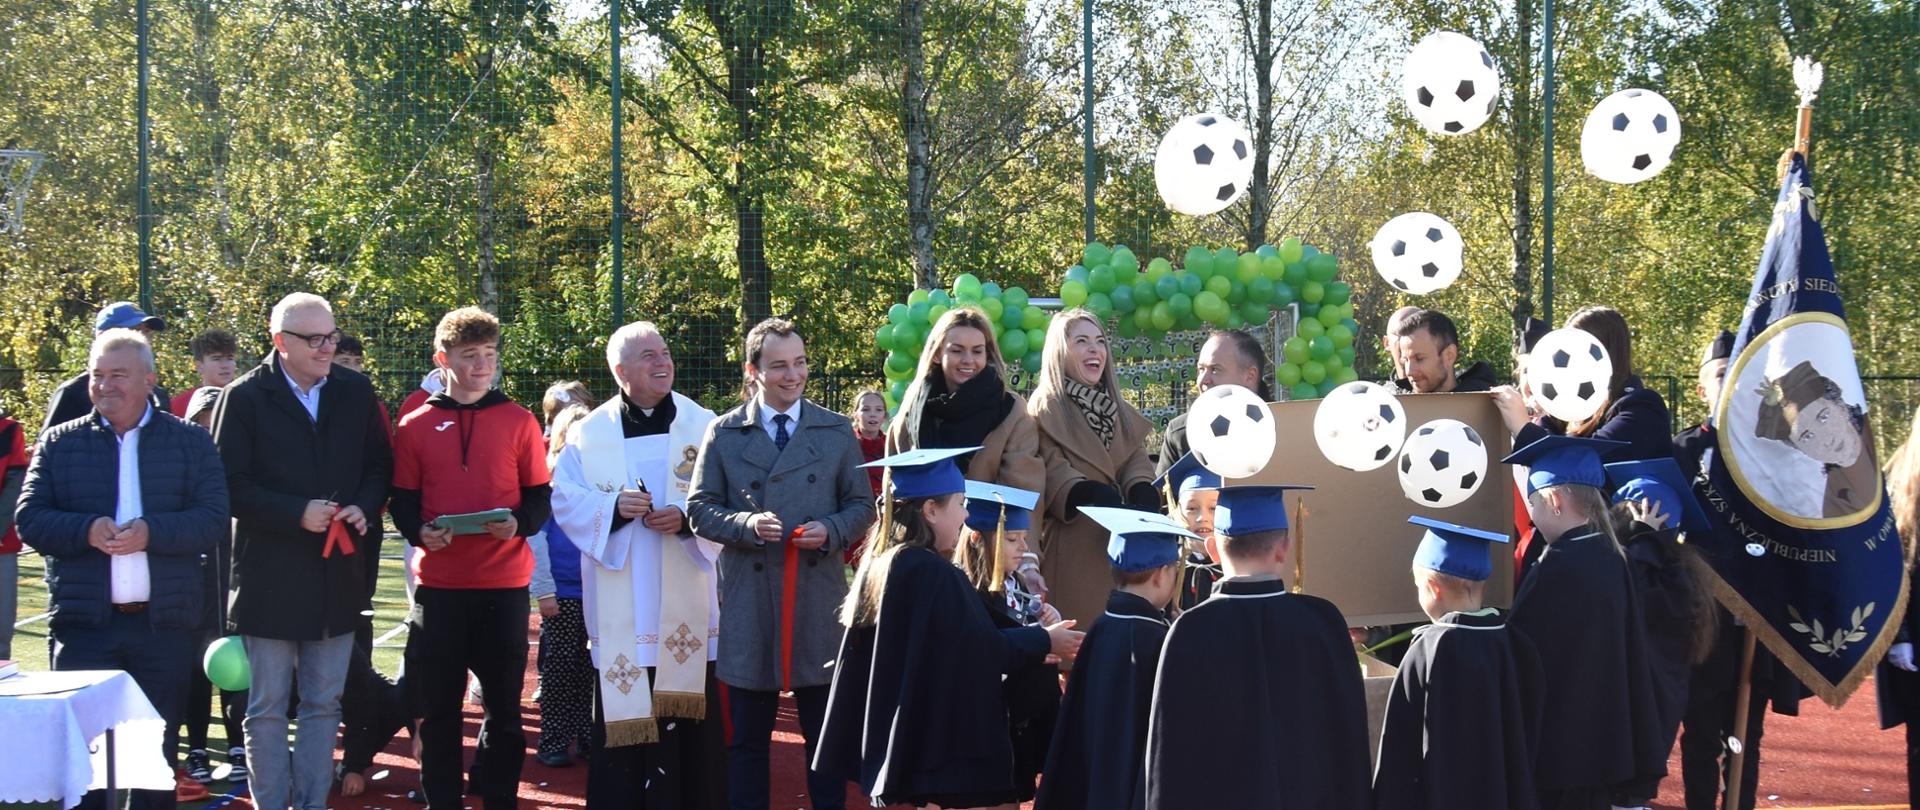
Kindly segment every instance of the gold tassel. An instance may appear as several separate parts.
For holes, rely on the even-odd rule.
[[[1003,567],[1004,550],[1005,544],[1006,506],[1003,502],[1000,507],[999,516],[994,534],[992,556],[992,570],[995,572],[988,590],[993,593],[999,593],[1005,591],[1005,573]]]
[[[609,722],[606,726],[606,744],[610,747],[625,747],[637,745],[652,744],[659,742],[658,727],[654,718],[639,718]]]
[[[706,699],[704,694],[656,691],[653,697],[656,717],[672,717],[695,721],[704,720],[706,715]]]
[[[1297,501],[1294,520],[1294,524],[1295,582],[1291,590],[1294,593],[1304,593],[1304,547],[1306,543],[1306,519],[1308,515],[1303,498]]]
[[[891,484],[891,467],[884,467],[882,487],[882,510],[880,530],[875,538],[874,547],[866,552],[877,559],[892,543],[892,534],[893,496]]]

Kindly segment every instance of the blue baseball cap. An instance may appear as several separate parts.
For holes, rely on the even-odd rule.
[[[1620,448],[1627,446],[1627,442],[1550,434],[1514,451],[1500,461],[1505,464],[1528,466],[1527,495],[1554,486],[1570,484],[1583,484],[1606,490],[1607,478],[1601,462],[1602,457]]]
[[[1711,524],[1706,513],[1694,496],[1683,471],[1672,458],[1618,462],[1605,465],[1605,472],[1613,489],[1612,502],[1617,503],[1627,500],[1650,500],[1659,504],[1659,510],[1670,516],[1667,525],[1654,528],[1664,529],[1677,526],[1690,535],[1703,535],[1711,531]]]
[[[1107,547],[1107,557],[1114,568],[1131,574],[1168,565],[1179,559],[1182,538],[1200,539],[1195,534],[1170,517],[1159,513],[1123,508],[1080,506],[1080,512],[1108,530],[1110,537]]]
[[[890,469],[891,495],[899,499],[934,497],[966,491],[966,482],[954,459],[959,456],[983,449],[978,446],[960,448],[921,448],[893,455],[864,464],[859,467],[877,467]]]
[[[1482,530],[1415,515],[1408,518],[1408,523],[1425,527],[1426,531],[1416,550],[1413,560],[1414,566],[1471,581],[1484,581],[1492,574],[1491,543],[1510,543],[1507,534]]]
[[[1219,488],[1219,498],[1214,515],[1214,531],[1229,537],[1273,530],[1286,530],[1289,526],[1284,496],[1288,490],[1313,490],[1313,486],[1297,485],[1239,485]]]
[[[965,522],[967,527],[984,532],[991,532],[1001,527],[1001,520],[1004,513],[1004,528],[1008,530],[1025,530],[1031,527],[1031,511],[1038,503],[1039,493],[996,484],[968,480],[964,482],[968,515]]]
[[[1223,484],[1220,476],[1205,468],[1193,454],[1189,452],[1170,466],[1165,474],[1153,483],[1154,488],[1169,492],[1171,498],[1177,500],[1184,497],[1187,492],[1200,489],[1217,489]]]
[[[166,323],[162,318],[146,314],[133,303],[126,301],[119,301],[110,304],[100,310],[96,316],[94,328],[97,333],[116,328],[137,328],[144,327],[157,331],[165,331]]]

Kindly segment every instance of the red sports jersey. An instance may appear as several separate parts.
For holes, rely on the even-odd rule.
[[[551,481],[539,421],[527,410],[494,391],[473,406],[458,406],[442,398],[403,415],[395,434],[393,487],[421,492],[421,518],[429,523],[439,516],[521,506],[521,488],[543,486]],[[485,534],[457,535],[449,546],[416,557],[415,582],[429,587],[467,589],[525,587],[529,582],[534,560],[523,536],[499,541]],[[539,530],[538,526],[519,526],[522,536]]]

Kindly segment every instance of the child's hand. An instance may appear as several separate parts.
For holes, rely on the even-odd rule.
[[[1051,641],[1050,658],[1055,663],[1071,660],[1076,656],[1086,633],[1070,629],[1076,624],[1076,620],[1065,620],[1049,624],[1046,629]]]
[[[1037,565],[1029,563],[1023,565],[1017,570],[1022,581],[1031,593],[1044,599],[1050,595],[1047,584]]]
[[[1051,625],[1061,621],[1061,616],[1056,607],[1042,601],[1039,612],[1040,623],[1044,625]]]

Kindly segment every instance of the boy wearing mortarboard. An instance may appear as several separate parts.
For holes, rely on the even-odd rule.
[[[1180,559],[1184,541],[1198,537],[1168,516],[1125,509],[1082,507],[1081,512],[1111,531],[1107,552],[1115,585],[1104,612],[1085,639],[1067,685],[1066,696],[1035,807],[1039,810],[1136,810],[1145,806],[1144,757],[1156,670],[1169,623],[1165,612],[1180,586]]]
[[[1217,584],[1212,597],[1182,614],[1169,631],[1156,680],[1147,751],[1147,807],[1168,810],[1191,808],[1356,808],[1369,802],[1368,730],[1361,676],[1344,617],[1331,602],[1309,595],[1288,593],[1282,581],[1291,544],[1283,492],[1306,487],[1236,486],[1221,489],[1215,512],[1215,538],[1227,577]]]
[[[1422,608],[1435,623],[1416,629],[1389,694],[1373,784],[1374,810],[1532,810],[1539,800],[1531,777],[1542,699],[1539,663],[1528,640],[1507,631],[1505,617],[1498,609],[1483,607],[1484,585],[1492,570],[1491,543],[1508,544],[1508,536],[1415,516],[1408,522],[1427,528],[1413,558],[1413,577]]]

